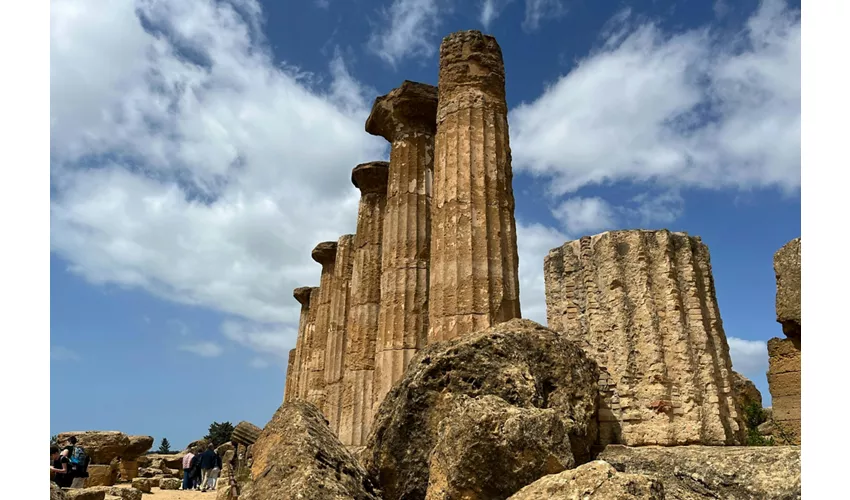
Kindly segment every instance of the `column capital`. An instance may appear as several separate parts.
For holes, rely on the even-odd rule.
[[[293,296],[301,305],[308,306],[310,301],[311,287],[298,287],[293,290]]]
[[[351,176],[351,180],[354,186],[361,190],[361,194],[372,193],[386,193],[388,183],[389,169],[389,163],[384,161],[374,161],[357,165],[352,171]]]
[[[405,80],[402,85],[394,89],[386,95],[376,98],[365,127],[367,133],[383,137],[392,143],[397,133],[412,130],[420,130],[434,134],[436,129],[436,117],[438,97],[437,87],[431,85]]]
[[[334,263],[336,255],[338,244],[336,241],[327,241],[317,244],[316,246],[312,251],[311,256],[313,260],[325,266],[325,265]]]

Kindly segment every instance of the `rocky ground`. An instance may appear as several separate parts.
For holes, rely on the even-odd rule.
[[[174,490],[163,490],[159,488],[152,488],[151,492],[157,500],[186,500],[215,499],[216,495],[216,491],[204,492],[189,490],[190,491]],[[123,488],[129,488],[130,484],[115,485]]]

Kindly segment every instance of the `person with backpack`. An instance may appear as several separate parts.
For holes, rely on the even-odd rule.
[[[84,488],[86,480],[89,476],[87,470],[90,460],[82,446],[78,446],[76,437],[72,436],[68,438],[66,446],[62,453],[67,456],[70,464],[71,474],[72,479],[70,487],[75,489]]]

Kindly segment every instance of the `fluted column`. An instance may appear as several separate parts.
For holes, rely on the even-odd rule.
[[[318,244],[312,251],[312,258],[322,266],[318,300],[311,306],[311,310],[315,308],[315,325],[311,337],[307,397],[307,401],[324,410],[326,398],[324,373],[325,369],[325,354],[330,322],[331,299],[336,255],[337,251],[337,242],[330,241]]]
[[[431,182],[433,176],[434,140],[437,99],[437,89],[430,85],[407,81],[383,97],[377,98],[366,124],[366,132],[384,137],[391,142],[391,146],[382,250],[381,301],[379,318],[374,389],[374,404],[378,406],[395,381],[400,379],[409,361],[417,351],[427,344],[429,275]]]
[[[294,361],[292,363],[292,376],[288,375],[287,378],[290,384],[285,397],[285,402],[291,401],[297,399],[303,399],[305,395],[302,390],[306,372],[304,365],[305,361],[305,343],[309,312],[310,298],[312,287],[300,287],[293,290],[293,296],[301,305],[298,332],[297,336]]]
[[[373,382],[381,291],[381,263],[383,224],[385,211],[389,165],[387,162],[371,162],[356,166],[352,172],[352,182],[361,192],[356,233],[354,239],[354,259],[350,289],[349,313],[343,375],[343,392],[339,431],[340,441],[347,446],[363,446],[370,430],[372,414]]]
[[[294,370],[295,361],[296,355],[296,349],[290,349],[288,356],[287,367],[287,371],[285,381],[285,388],[283,402],[285,403],[289,402],[292,398],[292,394],[293,378],[295,377]]]
[[[349,286],[352,272],[353,256],[353,243],[354,235],[342,235],[338,240],[334,268],[330,307],[329,327],[325,353],[325,384],[326,402],[323,411],[333,432],[338,432],[344,357],[347,329]]]
[[[434,181],[434,197],[432,209],[429,343],[454,338],[520,316],[518,261],[504,72],[501,50],[495,39],[475,31],[461,31],[445,37],[440,48],[439,98],[435,146]]]

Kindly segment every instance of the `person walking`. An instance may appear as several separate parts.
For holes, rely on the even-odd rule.
[[[222,467],[222,458],[218,452],[216,452],[216,466],[212,470],[210,474],[211,489],[214,490],[217,488],[217,481],[219,477]]]
[[[200,464],[200,460],[202,449],[199,448],[195,450],[194,456],[191,462],[192,489],[196,490],[200,490],[201,473]]]
[[[206,450],[201,454],[200,463],[199,465],[202,473],[201,485],[201,491],[207,491],[210,473],[217,465],[217,456],[214,450],[213,443],[209,443]]]
[[[59,487],[66,488],[71,486],[73,476],[70,467],[70,461],[66,455],[61,453],[58,447],[52,445],[50,450],[51,456],[51,463],[50,470],[54,481]]]
[[[192,489],[192,462],[195,456],[191,449],[189,449],[182,459],[183,477],[182,490],[188,490]]]

